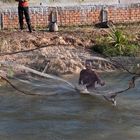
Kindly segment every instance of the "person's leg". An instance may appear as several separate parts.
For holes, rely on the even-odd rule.
[[[29,12],[29,8],[28,7],[24,7],[24,13],[27,24],[30,34],[32,31],[30,19]]]
[[[20,29],[23,30],[23,8],[22,7],[18,7],[18,15],[19,21]]]

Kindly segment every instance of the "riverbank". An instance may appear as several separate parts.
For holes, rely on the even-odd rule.
[[[30,34],[26,30],[22,32],[18,31],[13,31],[5,30],[0,32],[0,52],[1,50],[0,57],[0,61],[5,61],[12,62],[18,64],[24,65],[42,72],[44,71],[48,73],[57,74],[67,74],[78,73],[84,66],[84,62],[88,59],[93,60],[93,65],[95,69],[103,71],[108,71],[117,69],[112,64],[97,60],[93,59],[93,57],[97,57],[101,55],[97,54],[90,49],[101,37],[106,36],[109,32],[109,28],[104,29],[102,28],[97,28],[89,26],[85,26],[87,27],[59,28],[59,32],[49,32],[46,30],[37,30]],[[139,41],[140,31],[140,25],[129,25],[125,26],[118,26],[129,35],[131,33],[132,36]],[[15,71],[17,69],[11,68]],[[3,69],[3,67],[0,68]]]

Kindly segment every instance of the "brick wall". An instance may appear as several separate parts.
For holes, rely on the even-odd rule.
[[[96,5],[92,5],[88,6],[86,5],[85,6],[81,6],[61,7],[52,7],[42,6],[34,7],[30,7],[30,14],[32,25],[35,29],[36,28],[38,27],[43,28],[48,26],[50,21],[50,17],[51,11],[57,11],[57,21],[59,26],[64,26],[83,25],[92,25],[101,21],[101,11],[103,7],[101,5],[95,6]],[[140,4],[133,4],[129,5],[109,5],[105,7],[106,12],[107,10],[108,20],[114,21],[112,22],[116,23],[125,23],[140,22]],[[18,20],[17,7],[5,7],[7,8],[0,9],[0,28],[4,29],[17,28],[18,28]]]

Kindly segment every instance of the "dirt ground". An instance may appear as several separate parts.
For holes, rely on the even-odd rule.
[[[6,31],[8,30],[2,31],[0,33],[0,44],[2,45],[4,40],[5,41],[7,42],[9,46],[13,46],[14,50],[20,50],[20,46],[18,46],[18,42],[19,43],[23,44],[22,49],[25,48],[29,48],[26,46],[29,46],[29,40],[33,40],[37,43],[39,43],[38,46],[42,41],[42,43],[57,44],[58,42],[58,38],[62,38],[64,39],[66,43],[70,43],[74,45],[78,45],[74,43],[82,43],[80,45],[88,46],[94,44],[95,40],[95,38],[100,36],[108,34],[107,33],[106,31],[109,29],[93,29],[92,27],[78,28],[74,27],[76,28],[61,28],[60,27],[59,32],[50,32],[46,30],[37,30],[30,33],[28,31],[24,30],[23,32],[19,31]],[[4,46],[3,50],[5,48]]]
[[[37,30],[32,32],[33,33],[29,33],[26,30],[22,32],[15,30],[5,30],[0,31],[0,46],[1,52],[13,51],[26,49],[33,48],[35,44],[39,46],[40,45],[43,43],[49,44],[53,44],[64,43],[64,42],[58,42],[64,40],[65,42],[76,46],[80,46],[81,45],[85,47],[89,47],[96,43],[96,40],[101,38],[102,37],[107,35],[110,29],[108,28],[98,28],[86,26],[87,27],[69,27],[67,28],[61,27],[58,32],[50,32],[46,29],[42,30],[35,29]],[[120,29],[125,33],[138,41],[140,40],[140,24],[136,24],[137,25],[123,25],[115,26]],[[31,45],[31,41],[33,42],[34,40],[34,45]],[[7,47],[4,46],[7,45]]]
[[[61,46],[65,47],[66,46],[73,47],[80,50],[81,49],[86,51],[87,50],[95,44],[98,39],[99,41],[101,37],[106,36],[107,36],[110,30],[109,28],[97,28],[90,26],[86,26],[84,27],[71,27],[65,28],[59,27],[59,31],[57,32],[50,32],[46,29],[41,30],[37,29],[31,33],[30,33],[25,29],[24,31],[10,30],[4,30],[0,31],[0,61],[13,61],[21,64],[25,64],[30,65],[30,61],[36,61],[35,65],[36,64],[40,65],[44,59],[43,54],[44,53],[41,49],[42,53],[34,51],[26,52],[23,51],[39,48],[37,47],[46,47],[51,46],[49,47],[57,46]],[[115,26],[120,29],[126,34],[130,36],[131,36],[133,42],[140,42],[140,27],[139,23],[134,25],[123,25]],[[57,53],[57,49],[56,51],[51,50],[50,52],[53,56]],[[75,63],[80,59],[75,60],[77,53],[77,51],[72,59],[76,61]],[[62,49],[65,51],[62,51],[62,55],[65,55],[66,50]],[[14,53],[14,55],[9,55],[9,53]],[[24,52],[22,53],[16,53],[19,51]],[[64,58],[69,59],[67,56]],[[80,66],[80,62],[79,60],[79,64]],[[73,71],[76,69],[75,67]],[[77,67],[77,65],[74,66]],[[49,50],[44,50],[47,51]]]

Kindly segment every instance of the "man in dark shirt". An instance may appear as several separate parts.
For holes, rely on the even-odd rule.
[[[95,84],[97,81],[97,84],[101,84],[99,85],[104,86],[105,84],[105,82],[101,80],[99,76],[96,72],[92,70],[92,66],[91,62],[86,62],[85,65],[86,69],[81,70],[79,80],[79,84],[86,85],[87,89],[88,88],[92,87],[95,88]]]
[[[25,17],[30,34],[32,32],[30,20],[29,11],[29,2],[28,1],[30,0],[14,0],[18,2],[18,15],[19,19],[20,29],[23,30],[23,15],[25,15]]]

